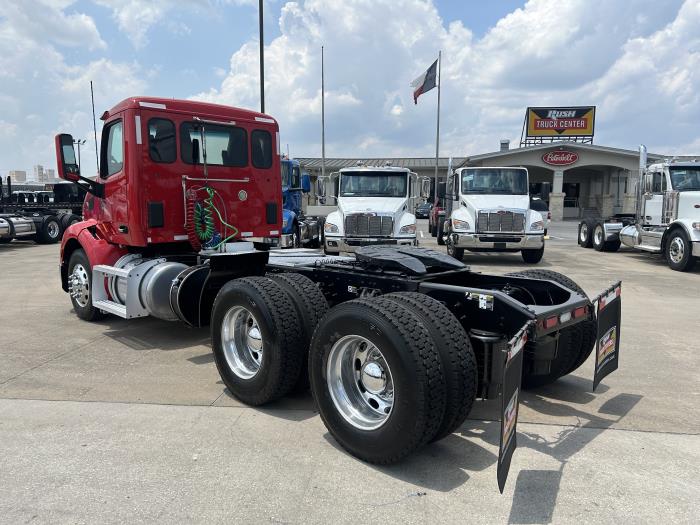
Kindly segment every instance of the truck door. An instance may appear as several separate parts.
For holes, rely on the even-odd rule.
[[[645,192],[643,195],[642,210],[643,223],[646,225],[662,225],[662,217],[663,195],[666,188],[666,181],[663,171],[654,171],[646,174],[645,181]]]
[[[94,203],[102,209],[96,213],[104,222],[112,226],[113,232],[113,243],[131,245],[131,240],[129,230],[129,214],[127,194],[127,171],[125,167],[125,131],[124,120],[120,114],[105,124],[102,134],[100,168],[100,181],[104,186],[104,201]]]

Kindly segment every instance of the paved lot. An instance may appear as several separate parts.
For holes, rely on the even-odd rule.
[[[606,378],[596,394],[590,394],[591,360],[570,377],[525,396],[519,427],[519,444],[504,495],[499,495],[496,484],[498,422],[494,403],[480,403],[460,431],[396,466],[380,468],[362,463],[339,450],[319,419],[309,396],[290,398],[262,410],[246,407],[227,395],[212,362],[207,332],[147,318],[129,322],[113,318],[91,325],[74,317],[67,297],[60,289],[57,272],[58,247],[14,242],[0,248],[0,523],[244,522],[259,523],[402,522],[562,523],[567,522],[697,522],[700,491],[696,467],[700,464],[700,356],[697,352],[700,270],[687,274],[673,272],[657,257],[627,252],[604,254],[576,247],[574,223],[554,224],[541,267],[567,273],[592,295],[616,279],[623,279],[623,326],[620,370]],[[501,273],[525,267],[519,255],[467,254],[464,261],[479,271]],[[425,233],[424,246],[435,242]]]

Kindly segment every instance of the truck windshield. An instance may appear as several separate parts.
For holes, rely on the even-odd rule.
[[[462,171],[461,190],[462,194],[509,194],[524,195],[528,194],[527,170],[512,168],[514,169],[495,168],[493,169],[466,169]]]
[[[383,171],[363,171],[361,172],[342,172],[340,180],[340,196],[349,197],[407,197],[407,174],[402,172],[390,173]]]
[[[670,173],[671,181],[673,189],[679,191],[700,191],[700,167],[677,167],[679,168],[670,167]]]

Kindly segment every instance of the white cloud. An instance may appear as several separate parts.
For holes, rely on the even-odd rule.
[[[598,105],[598,142],[631,148],[641,140],[670,147],[675,143],[697,144],[700,107],[700,37],[696,36],[700,18],[698,0],[674,1],[637,0],[630,2],[532,0],[502,19],[479,40],[459,20],[445,26],[432,2],[423,0],[369,1],[359,0],[308,0],[284,4],[279,21],[281,35],[266,46],[266,110],[279,120],[284,140],[294,145],[297,155],[318,155],[320,151],[320,45],[326,48],[326,117],[327,155],[394,155],[404,153],[429,156],[433,153],[436,92],[425,94],[414,107],[408,83],[434,61],[438,49],[442,49],[442,152],[461,156],[497,149],[500,137],[517,141],[527,105]],[[258,43],[251,41],[232,54],[228,74],[219,87],[199,94],[195,98],[258,109]]]
[[[190,34],[191,30],[185,23],[170,19],[174,15],[208,12],[213,13],[220,7],[231,4],[236,5],[258,5],[254,0],[202,0],[195,2],[187,0],[93,0],[98,4],[110,8],[120,30],[127,35],[136,48],[144,47],[148,42],[148,33],[152,27],[162,23],[173,33],[181,35]]]
[[[68,131],[91,140],[85,147],[94,147],[90,98],[90,80],[95,80],[96,109],[108,107],[121,98],[143,91],[147,85],[140,78],[138,65],[116,63],[105,58],[84,62],[77,62],[67,59],[62,48],[80,45],[97,50],[103,49],[104,44],[93,20],[83,13],[72,12],[74,2],[66,0],[20,1],[5,2],[7,7],[0,15],[0,93],[1,121],[0,134],[13,133],[13,140],[0,141],[0,154],[3,169],[31,169],[32,164],[55,165],[53,138],[56,133]],[[95,172],[94,157],[88,156],[87,173]]]

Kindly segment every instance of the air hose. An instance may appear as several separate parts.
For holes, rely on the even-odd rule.
[[[205,187],[189,190],[186,195],[187,205],[187,232],[189,241],[195,250],[202,248],[215,250],[238,235],[239,231],[236,227],[228,223],[222,216],[214,201],[214,197],[218,197],[223,202],[220,195],[212,187]],[[229,235],[224,238],[216,231],[215,222],[215,215],[224,229],[224,235],[230,231]],[[208,196],[202,201],[197,201],[196,192],[204,190]]]

